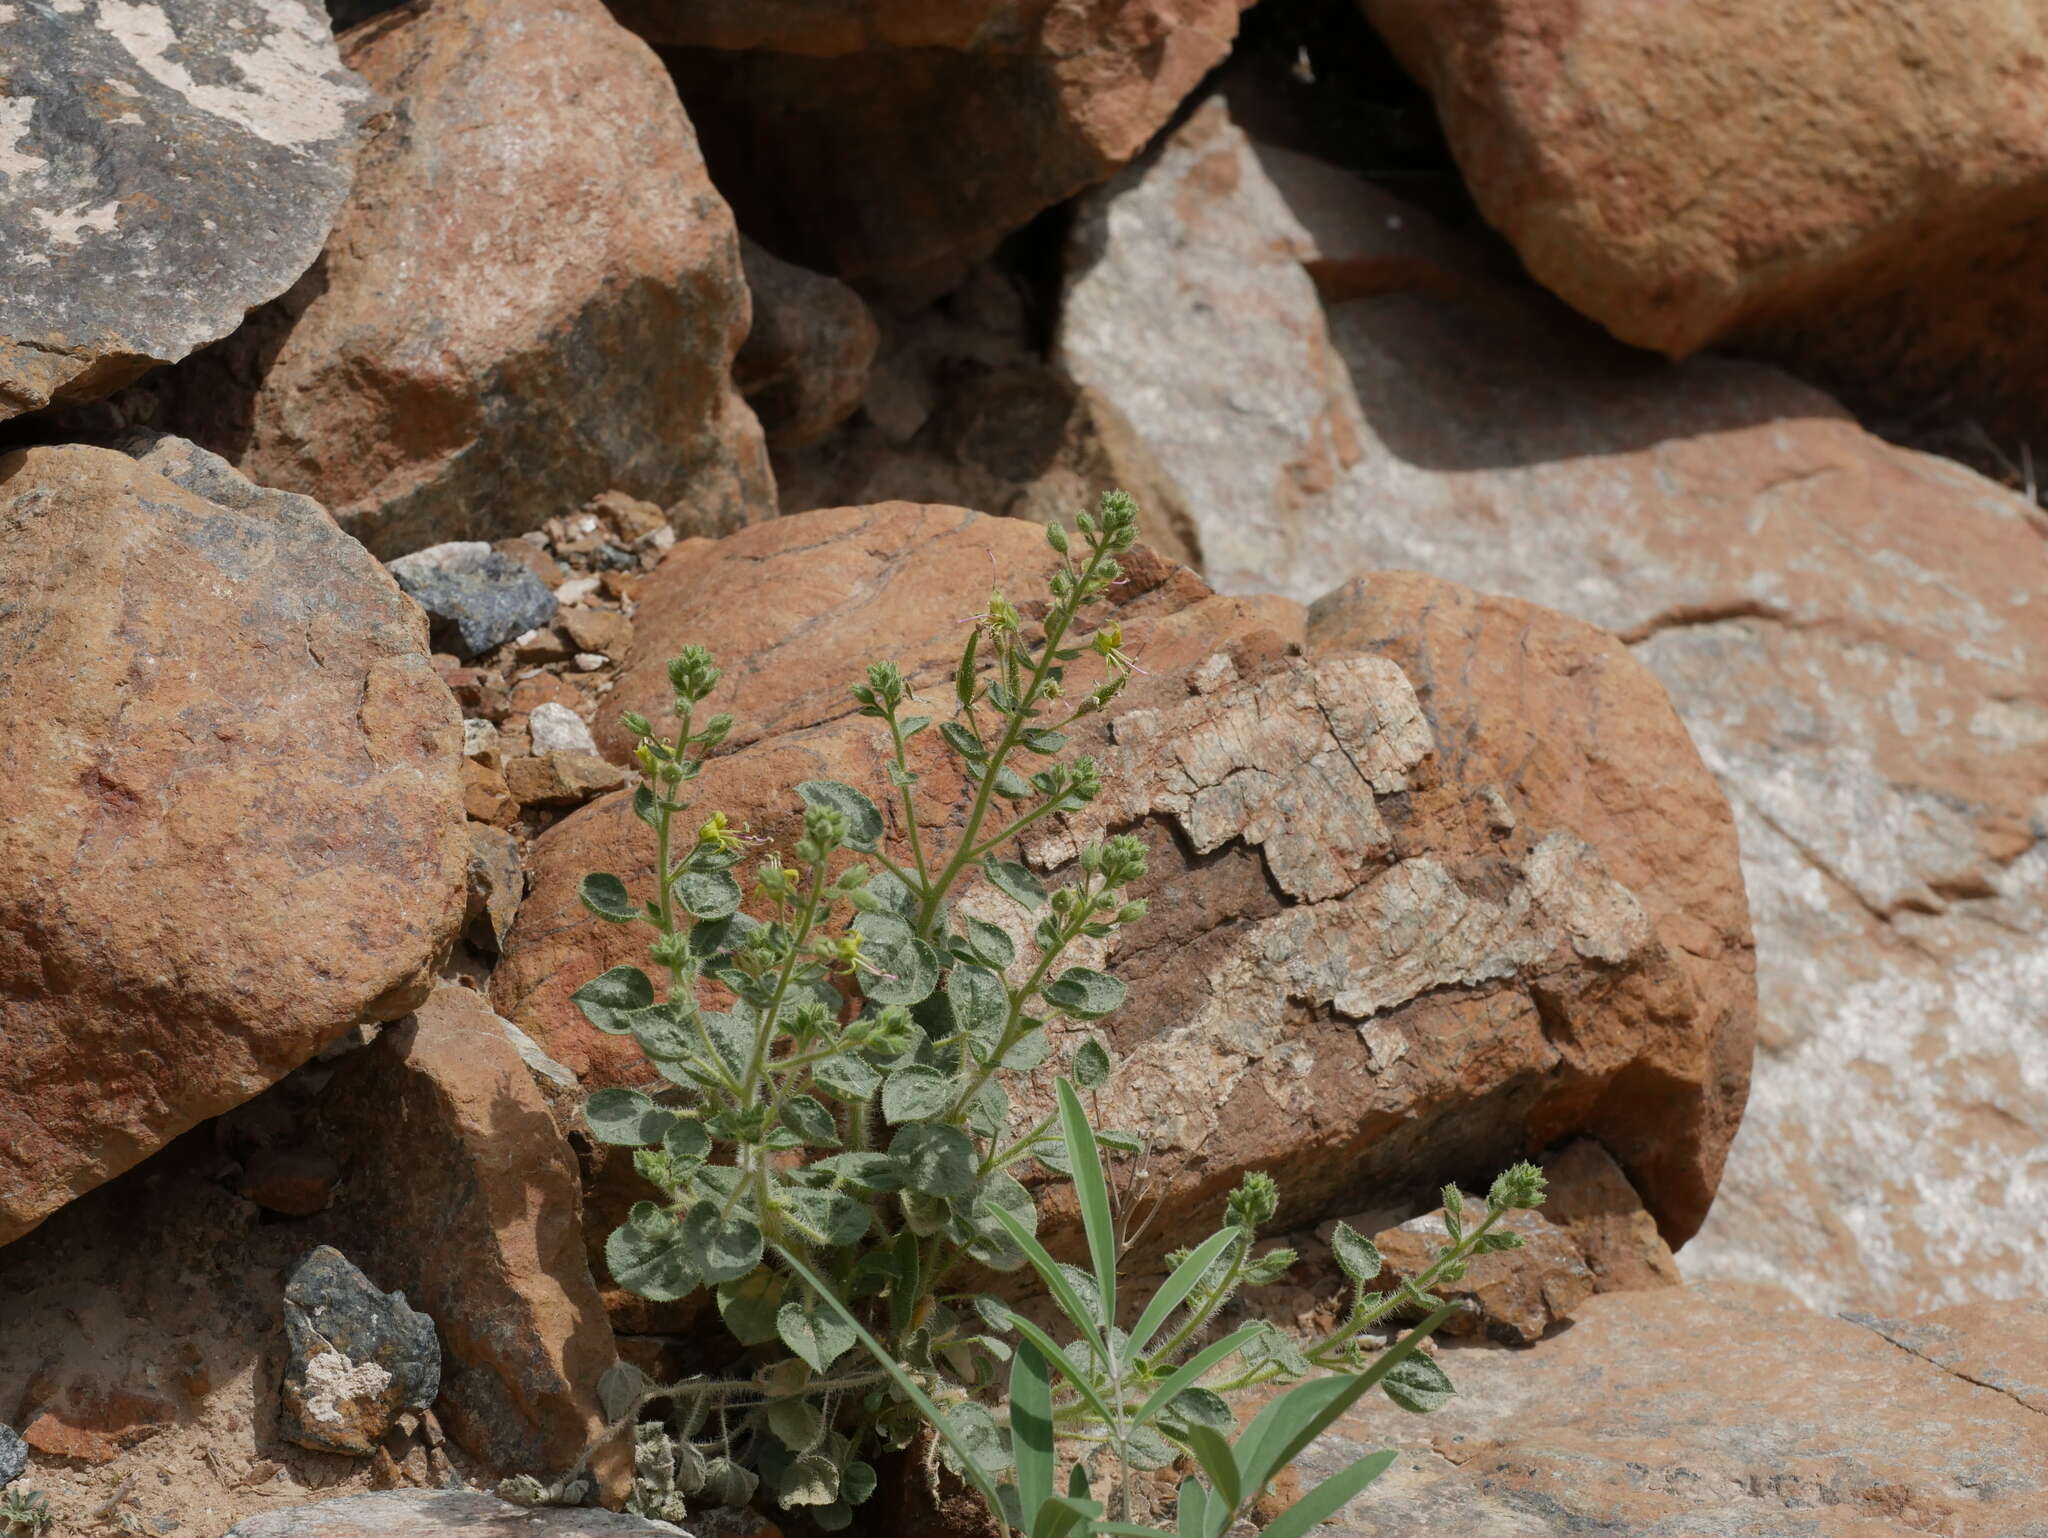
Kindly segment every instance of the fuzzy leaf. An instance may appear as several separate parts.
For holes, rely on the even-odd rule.
[[[921,1121],[942,1114],[951,1107],[956,1090],[953,1080],[934,1068],[913,1064],[890,1073],[882,1089],[882,1106],[885,1119],[892,1124]]]
[[[871,799],[854,787],[832,780],[803,781],[795,788],[806,804],[842,814],[846,821],[846,846],[861,852],[874,852],[883,831],[883,820],[880,812]]]
[[[862,913],[852,926],[863,936],[863,958],[880,973],[862,973],[862,990],[870,1001],[880,1004],[915,1005],[931,995],[938,985],[939,957],[931,946],[914,935],[907,923],[890,915]]]
[[[816,1161],[807,1168],[816,1171],[825,1171],[842,1178],[853,1185],[879,1194],[900,1190],[904,1182],[904,1171],[889,1155],[872,1152],[854,1152],[835,1155]]]
[[[579,897],[584,906],[596,916],[613,923],[630,923],[642,916],[640,906],[633,901],[624,884],[617,876],[603,873],[593,873],[583,877],[579,885]]]
[[[707,1199],[694,1205],[681,1223],[682,1237],[689,1246],[692,1260],[706,1281],[717,1283],[743,1277],[759,1264],[764,1250],[761,1232],[753,1222],[735,1211],[721,1222],[718,1206]]]
[[[1382,1257],[1373,1243],[1341,1221],[1335,1225],[1330,1242],[1335,1257],[1345,1276],[1354,1283],[1370,1282],[1380,1274],[1383,1264]]]
[[[867,1204],[856,1197],[843,1192],[798,1190],[792,1193],[795,1220],[819,1236],[825,1246],[840,1247],[855,1244],[865,1237],[871,1225],[872,1213]]]
[[[1075,1049],[1071,1064],[1072,1077],[1079,1087],[1092,1090],[1104,1085],[1110,1076],[1112,1065],[1109,1053],[1099,1040],[1091,1036],[1082,1040]]]
[[[1047,1001],[1077,1019],[1090,1021],[1102,1018],[1121,1006],[1125,1000],[1127,989],[1119,980],[1104,973],[1083,967],[1074,967],[1068,969],[1041,990]]]
[[[957,1026],[991,1050],[1000,1038],[1008,1019],[1010,1003],[1008,992],[1001,978],[988,969],[963,963],[954,965],[948,977],[946,991]]]
[[[676,1301],[696,1290],[700,1282],[690,1258],[690,1247],[674,1220],[651,1203],[641,1202],[633,1208],[633,1218],[613,1231],[606,1243],[606,1261],[615,1280],[633,1294],[655,1301]]]
[[[913,1191],[936,1197],[963,1197],[975,1190],[977,1159],[973,1141],[960,1128],[938,1124],[922,1123],[902,1127],[893,1140],[888,1153],[905,1171],[905,1184]]]
[[[832,1113],[823,1103],[808,1095],[795,1095],[785,1104],[782,1114],[783,1123],[809,1147],[834,1148],[841,1146],[841,1139]]]
[[[604,1144],[626,1147],[647,1147],[659,1144],[675,1118],[673,1113],[658,1106],[644,1093],[635,1090],[614,1088],[596,1091],[585,1102],[584,1115],[594,1137]]]
[[[632,1012],[650,1007],[655,1001],[652,983],[638,967],[620,966],[608,970],[576,990],[571,997],[585,1017],[594,1027],[608,1034],[623,1035],[630,1033]]]
[[[970,916],[962,916],[963,932],[958,943],[975,961],[999,971],[1015,961],[1015,945],[1008,933],[995,924]]]
[[[687,913],[700,920],[720,920],[731,917],[739,908],[742,894],[738,882],[726,871],[686,871],[677,878],[673,889],[676,899]]]
[[[860,1103],[867,1101],[881,1082],[881,1074],[852,1052],[822,1060],[812,1069],[814,1080],[820,1088],[842,1101]]]
[[[1440,1407],[1455,1395],[1455,1391],[1448,1377],[1433,1359],[1418,1353],[1404,1358],[1385,1374],[1380,1385],[1388,1398],[1401,1407],[1416,1413],[1427,1413]]]
[[[759,1267],[741,1279],[720,1284],[716,1290],[717,1306],[727,1329],[742,1346],[763,1344],[776,1338],[776,1317],[782,1301],[785,1285],[781,1277],[767,1267]]]
[[[777,1317],[777,1333],[784,1344],[815,1371],[822,1373],[840,1356],[858,1344],[853,1329],[843,1318],[829,1311],[815,1311],[792,1299],[782,1305]]]
[[[999,859],[992,856],[984,859],[982,867],[987,878],[997,889],[1028,910],[1035,910],[1044,906],[1049,898],[1045,887],[1028,868],[1017,862]]]

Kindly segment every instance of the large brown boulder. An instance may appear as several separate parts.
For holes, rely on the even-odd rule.
[[[467,841],[460,801],[461,727],[453,701],[428,664],[424,619],[380,567],[311,500],[253,486],[213,456],[172,438],[123,452],[87,447],[34,448],[0,459],[0,779],[8,787],[0,827],[0,1243],[21,1236],[63,1203],[125,1169],[185,1129],[254,1095],[357,1022],[395,1019],[426,997],[435,963],[461,922]]]
[[[259,9],[231,0],[184,0],[173,24],[159,7],[9,6],[5,15],[5,85],[0,101],[0,419],[56,404],[90,401],[235,330],[247,312],[290,287],[316,258],[349,188],[356,138],[370,101],[363,82],[343,67],[319,0],[283,0]]]
[[[717,534],[774,510],[759,426],[731,386],[730,366],[748,327],[748,301],[731,214],[707,178],[691,128],[661,63],[594,0],[433,0],[392,11],[345,35],[345,60],[391,101],[362,148],[355,187],[317,269],[229,344],[163,387],[170,422],[232,458],[256,479],[321,498],[346,528],[385,558],[441,541],[516,535],[611,489],[665,505],[680,531]]]
[[[1572,1327],[1529,1349],[1457,1349],[1440,1354],[1459,1395],[1429,1418],[1405,1414],[1373,1394],[1307,1450],[1296,1471],[1306,1487],[1364,1451],[1393,1446],[1402,1453],[1391,1469],[1323,1529],[1334,1538],[1444,1538],[1476,1532],[1531,1538],[1573,1538],[1586,1532],[1798,1538],[2037,1538],[2048,1531],[2048,1420],[2022,1395],[1958,1362],[1944,1370],[1862,1323],[1816,1314],[1783,1289],[1750,1283],[1599,1295],[1579,1305]],[[2002,1335],[2003,1320],[1986,1310],[1976,1348],[2040,1350],[2037,1304],[2032,1339]]]
[[[973,261],[1041,211],[1106,177],[1136,154],[1230,47],[1244,0],[983,0],[967,6],[834,0],[799,6],[754,4],[752,0],[615,0],[620,19],[665,48],[717,179],[748,231],[779,254],[899,300],[922,300],[953,286]]]
[[[354,1259],[436,1321],[443,1352],[439,1411],[456,1441],[491,1470],[552,1480],[567,1474],[605,1423],[596,1399],[596,1381],[616,1358],[611,1331],[585,1260],[577,1166],[526,1063],[487,1002],[465,988],[442,983],[411,1019],[385,1030],[371,1047],[348,1060],[318,1108],[322,1132],[344,1161],[342,1199],[322,1225]]]
[[[1247,1168],[1274,1171],[1294,1219],[1357,1209],[1368,1194],[1405,1195],[1590,1130],[1613,1151],[1669,1234],[1688,1235],[1703,1216],[1740,1109],[1753,1008],[1747,931],[1728,813],[1654,681],[1613,640],[1575,621],[1434,584],[1398,581],[1357,598],[1354,643],[1301,649],[1302,610],[1289,602],[1219,598],[1184,570],[1139,551],[1114,601],[1127,646],[1146,669],[1112,716],[1075,727],[1076,747],[1103,759],[1103,800],[1030,844],[1029,857],[1057,881],[1094,828],[1133,831],[1151,848],[1151,911],[1100,958],[1129,982],[1133,999],[1104,1025],[1120,1060],[1102,1114],[1152,1136],[1154,1190],[1191,1223],[1211,1214]],[[667,705],[660,660],[688,641],[704,642],[731,665],[717,701],[742,723],[696,795],[785,846],[796,828],[792,783],[816,775],[882,786],[883,748],[843,692],[863,661],[889,656],[936,702],[992,576],[1021,598],[1051,559],[1036,528],[948,508],[892,504],[812,513],[676,550],[650,580],[616,701],[654,715]],[[575,883],[596,868],[643,880],[651,850],[622,793],[564,820],[533,847],[532,884],[492,987],[499,1006],[591,1085],[645,1082],[647,1065],[580,1021],[567,995],[609,965],[638,958],[641,941],[580,911]],[[937,749],[914,762],[943,828],[967,799],[951,760]],[[965,890],[967,909],[1023,933],[1023,914],[990,890]],[[1019,1086],[1020,1118],[1044,1101],[1044,1082]],[[1389,641],[1389,615],[1416,633]]]
[[[2032,341],[2048,313],[2038,280],[2048,202],[2048,104],[2037,84],[2048,55],[2048,20],[2039,7],[1967,0],[1931,6],[1907,0],[1853,6],[1749,0],[1670,8],[1616,0],[1362,0],[1364,11],[1434,97],[1451,147],[1481,212],[1513,242],[1535,278],[1624,340],[1681,357],[1713,342],[1737,342],[1893,406],[1947,396],[1949,408],[2037,441],[2048,423],[2048,374]]]
[[[1827,397],[1771,368],[1711,357],[1676,366],[1623,348],[1542,296],[1490,286],[1429,218],[1332,170],[1253,146],[1216,105],[1193,118],[1144,173],[1119,178],[1083,215],[1060,344],[1067,365],[1116,404],[1186,485],[1217,586],[1314,598],[1346,571],[1407,567],[1569,612],[1617,633],[1661,681],[1734,806],[1757,933],[1761,1021],[1757,1083],[1713,1219],[1682,1257],[1689,1273],[1780,1280],[1821,1301],[1898,1312],[2048,1286],[2048,1192],[2016,1173],[2048,1134],[2042,959],[2048,934],[2048,801],[2048,522],[2035,507],[1959,466],[1878,442]]]

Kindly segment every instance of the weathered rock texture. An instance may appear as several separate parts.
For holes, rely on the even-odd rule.
[[[1681,356],[1715,341],[1735,341],[1895,405],[1941,397],[2015,435],[2039,437],[2048,423],[2048,373],[2031,341],[2048,315],[2038,279],[2048,205],[2048,103],[2038,85],[2048,61],[2048,20],[2037,7],[1972,0],[1933,7],[1900,0],[1850,7],[1739,0],[1669,10],[1616,0],[1560,5],[1534,0],[1363,0],[1363,9],[1435,98],[1450,144],[1481,211],[1514,242],[1534,277],[1626,341]]]
[[[1444,1538],[1475,1532],[1530,1538],[1573,1538],[1587,1532],[1756,1538],[1904,1538],[1934,1532],[1957,1538],[2041,1538],[2048,1533],[2048,1419],[2014,1395],[1917,1357],[1858,1324],[1813,1313],[1779,1288],[1730,1283],[1598,1296],[1580,1306],[1573,1327],[1528,1350],[1453,1350],[1441,1356],[1460,1394],[1431,1417],[1410,1416],[1373,1395],[1307,1451],[1298,1468],[1305,1485],[1364,1453],[1394,1444],[1404,1456],[1325,1530],[1338,1538]]]
[[[1115,601],[1127,644],[1147,670],[1108,725],[1077,730],[1077,749],[1101,756],[1107,791],[1085,819],[1033,842],[1032,856],[1057,876],[1094,825],[1135,831],[1151,848],[1151,913],[1102,960],[1130,982],[1133,1002],[1104,1025],[1120,1059],[1102,1114],[1154,1136],[1156,1187],[1180,1213],[1210,1212],[1247,1167],[1275,1172],[1294,1218],[1354,1209],[1376,1187],[1402,1194],[1589,1130],[1614,1152],[1670,1234],[1687,1235],[1703,1216],[1741,1104],[1753,1010],[1747,931],[1727,813],[1655,683],[1611,638],[1560,616],[1430,583],[1383,587],[1357,602],[1358,644],[1300,656],[1298,605],[1217,597],[1190,574],[1141,551]],[[890,504],[786,518],[716,543],[681,544],[649,582],[616,705],[657,715],[667,707],[660,662],[689,636],[730,664],[717,702],[741,723],[697,795],[785,845],[797,825],[790,786],[814,775],[883,785],[883,747],[843,694],[865,660],[890,655],[918,688],[940,691],[994,570],[1009,594],[1029,594],[1051,558],[1036,528],[947,508]],[[641,880],[650,854],[625,795],[615,795],[549,829],[532,851],[532,884],[492,986],[500,1007],[593,1086],[646,1080],[637,1051],[584,1025],[567,995],[609,964],[640,959],[638,939],[584,918],[575,882],[594,868]],[[967,799],[954,762],[940,750],[917,759],[927,800],[955,819]],[[1022,933],[1021,913],[985,889],[962,897],[971,910]],[[775,603],[718,602],[742,577]],[[1043,1100],[1042,1084],[1018,1094],[1019,1117]]]
[[[1246,0],[979,0],[967,5],[827,3],[767,7],[749,1],[619,0],[619,17],[665,49],[718,180],[749,232],[780,255],[900,300],[923,300],[954,285],[970,264],[1042,210],[1103,179],[1136,154],[1229,47]]]
[[[291,1353],[284,1380],[280,1418],[286,1437],[314,1450],[368,1457],[392,1428],[400,1411],[430,1408],[440,1387],[441,1355],[433,1320],[410,1306],[401,1290],[382,1291],[340,1251],[322,1244],[307,1253],[285,1281],[283,1315]]]
[[[228,1538],[654,1538],[685,1533],[671,1523],[601,1510],[521,1507],[481,1492],[453,1490],[393,1490],[358,1495],[246,1517],[229,1531]]]
[[[1676,367],[1622,349],[1554,305],[1483,284],[1419,212],[1387,201],[1348,232],[1327,218],[1329,170],[1259,155],[1213,106],[1195,117],[1145,173],[1120,181],[1084,219],[1061,345],[1075,372],[1118,404],[1187,485],[1217,585],[1314,597],[1343,571],[1411,567],[1569,611],[1620,634],[1662,682],[1734,805],[1757,929],[1764,1061],[1714,1218],[1686,1254],[1687,1273],[1780,1279],[1819,1301],[1897,1311],[2048,1286],[2048,1187],[2038,1177],[2048,1120],[2043,900],[2048,884],[2048,551],[2040,512],[1967,470],[1874,441],[1829,399],[1769,368],[1709,358]]]
[[[0,782],[8,786],[0,838],[0,1243],[18,1237],[67,1200],[126,1168],[184,1129],[250,1097],[359,1021],[398,1018],[427,995],[434,963],[460,924],[467,843],[460,802],[461,729],[452,699],[429,666],[421,614],[313,501],[252,486],[215,457],[173,438],[138,442],[135,457],[98,447],[34,448],[0,460]]]
[[[844,283],[783,261],[752,241],[742,239],[742,259],[752,305],[752,326],[734,364],[734,380],[757,414],[770,441],[777,446],[798,446],[817,440],[860,407],[879,340],[879,330],[863,299]]]
[[[680,530],[717,534],[773,510],[773,493],[757,423],[731,386],[729,368],[748,326],[748,303],[731,215],[710,184],[672,84],[648,48],[611,21],[599,0],[439,0],[381,16],[346,36],[346,60],[392,102],[362,149],[356,185],[318,267],[273,309],[163,392],[172,422],[238,461],[254,478],[322,498],[347,530],[385,557],[441,541],[515,534],[613,488],[666,505]]]
[[[0,94],[0,417],[99,397],[234,330],[248,310],[282,294],[314,261],[349,188],[355,138],[370,94],[341,64],[319,0],[195,0],[174,7],[108,2],[10,5],[0,15],[0,56],[6,60],[5,94]]]
[[[566,1474],[603,1423],[595,1398],[596,1381],[615,1359],[610,1329],[585,1260],[577,1167],[520,1052],[481,996],[443,983],[411,1019],[389,1029],[344,1067],[321,1106],[320,1119],[330,1146],[348,1151],[344,1193],[331,1225],[382,1284],[397,1287],[438,1322],[444,1347],[439,1412],[458,1443],[492,1470],[551,1479]]]

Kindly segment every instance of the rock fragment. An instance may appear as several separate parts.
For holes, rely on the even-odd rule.
[[[325,1244],[308,1252],[285,1282],[285,1324],[291,1352],[284,1383],[281,1428],[286,1438],[312,1449],[370,1456],[402,1411],[429,1409],[441,1387],[441,1350],[432,1319],[410,1307],[402,1291],[382,1293],[344,1254]]]
[[[429,614],[433,644],[466,659],[491,650],[501,643],[553,620],[557,605],[552,591],[527,566],[477,540],[442,543],[388,562],[388,568],[401,588]]]

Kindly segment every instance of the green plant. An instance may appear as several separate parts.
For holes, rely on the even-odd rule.
[[[46,1495],[40,1491],[13,1487],[0,1494],[0,1530],[8,1534],[25,1533],[31,1538],[37,1538],[54,1523],[54,1515],[49,1508]]]
[[[746,839],[718,812],[688,827],[684,793],[734,726],[723,712],[698,718],[721,675],[705,649],[688,647],[668,668],[678,729],[670,737],[629,713],[641,775],[632,810],[654,833],[653,889],[637,900],[617,875],[587,876],[582,901],[605,921],[648,925],[659,986],[639,967],[614,967],[574,994],[594,1028],[635,1039],[660,1085],[593,1093],[584,1116],[597,1141],[627,1149],[652,1190],[605,1246],[613,1277],[644,1298],[669,1302],[707,1288],[732,1342],[730,1370],[661,1386],[622,1366],[599,1387],[612,1422],[635,1422],[635,1510],[673,1519],[692,1501],[744,1505],[760,1488],[831,1530],[875,1489],[874,1452],[908,1445],[925,1423],[941,1426],[963,1472],[978,1479],[1039,1455],[991,1410],[1003,1366],[1031,1392],[1031,1360],[1057,1374],[1052,1417],[1060,1435],[1104,1448],[1123,1473],[1201,1449],[1233,1424],[1222,1394],[1326,1371],[1367,1373],[1418,1409],[1438,1388],[1434,1366],[1409,1352],[1366,1366],[1364,1333],[1395,1308],[1430,1303],[1428,1285],[1509,1236],[1456,1230],[1438,1269],[1402,1294],[1360,1299],[1339,1331],[1305,1349],[1264,1324],[1208,1339],[1211,1323],[1242,1286],[1273,1280],[1293,1256],[1252,1253],[1254,1231],[1278,1208],[1272,1181],[1252,1175],[1232,1198],[1226,1228],[1185,1257],[1131,1337],[1116,1330],[1116,1269],[1133,1213],[1102,1177],[1099,1150],[1138,1151],[1135,1138],[1089,1128],[1072,1083],[1062,1080],[1057,1107],[1014,1134],[1006,1078],[1044,1066],[1061,1049],[1073,1082],[1099,1087],[1112,1067],[1100,1040],[1050,1025],[1099,1021],[1125,1001],[1122,983],[1067,956],[1143,917],[1144,845],[1123,835],[1081,849],[1078,879],[1053,891],[1002,850],[1040,821],[1088,805],[1102,790],[1092,759],[1063,760],[1067,726],[1110,705],[1134,672],[1114,623],[1080,634],[1082,612],[1108,594],[1137,530],[1131,499],[1114,493],[1067,531],[1046,531],[1056,562],[1035,640],[1020,610],[996,590],[969,630],[950,680],[951,718],[934,725],[895,664],[875,663],[851,693],[887,735],[900,861],[884,845],[884,812],[859,788],[823,779],[798,785],[803,825],[787,860],[771,849],[752,866],[758,919],[741,910]],[[1065,1348],[1003,1305],[958,1290],[966,1261],[1005,1271],[1033,1267],[1081,1335]],[[1094,1271],[1058,1266],[1036,1241],[1037,1205],[1018,1173],[1075,1174]],[[930,730],[960,763],[970,802],[950,827],[921,806],[911,744]],[[1023,913],[1014,933],[955,902],[970,875]],[[1354,1276],[1377,1270],[1370,1244],[1346,1231],[1339,1254]],[[582,1470],[551,1491],[521,1488],[525,1498],[569,1498]],[[1084,660],[1096,671],[1086,687],[1069,672]]]

